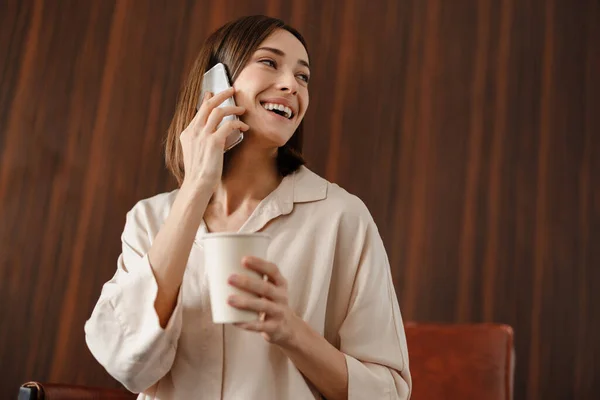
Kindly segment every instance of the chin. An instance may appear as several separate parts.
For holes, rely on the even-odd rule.
[[[294,132],[284,133],[279,131],[259,130],[254,130],[250,133],[256,136],[257,142],[261,143],[266,147],[273,148],[277,148],[282,146],[286,144],[293,135]]]

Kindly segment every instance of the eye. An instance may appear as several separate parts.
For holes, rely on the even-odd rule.
[[[298,77],[306,83],[308,83],[310,78],[307,74],[298,74]]]
[[[276,67],[276,62],[270,59],[261,59],[263,60],[259,60],[259,62],[271,67],[274,68]]]

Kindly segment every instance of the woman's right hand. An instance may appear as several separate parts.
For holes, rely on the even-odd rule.
[[[217,107],[234,94],[234,88],[230,88],[213,96],[210,92],[205,95],[200,108],[190,123],[180,136],[184,162],[184,179],[183,184],[188,186],[215,189],[221,178],[223,169],[223,157],[227,137],[235,130],[247,131],[250,127],[240,120],[232,120],[225,123],[217,130],[217,126],[222,122],[223,118],[229,115],[240,115],[245,112],[245,108],[237,106]]]

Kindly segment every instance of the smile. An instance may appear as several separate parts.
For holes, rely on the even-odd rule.
[[[271,103],[261,103],[261,104],[265,110],[270,111],[289,120],[290,119],[294,116],[292,109],[288,107],[281,104]]]

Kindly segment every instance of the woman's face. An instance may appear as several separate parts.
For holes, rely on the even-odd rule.
[[[288,31],[279,28],[261,43],[233,84],[236,90],[235,99],[237,105],[245,107],[246,111],[240,118],[250,126],[251,141],[258,140],[269,147],[281,147],[289,140],[304,117],[309,103],[308,82],[310,71],[308,65],[308,56],[306,50],[300,41]]]

